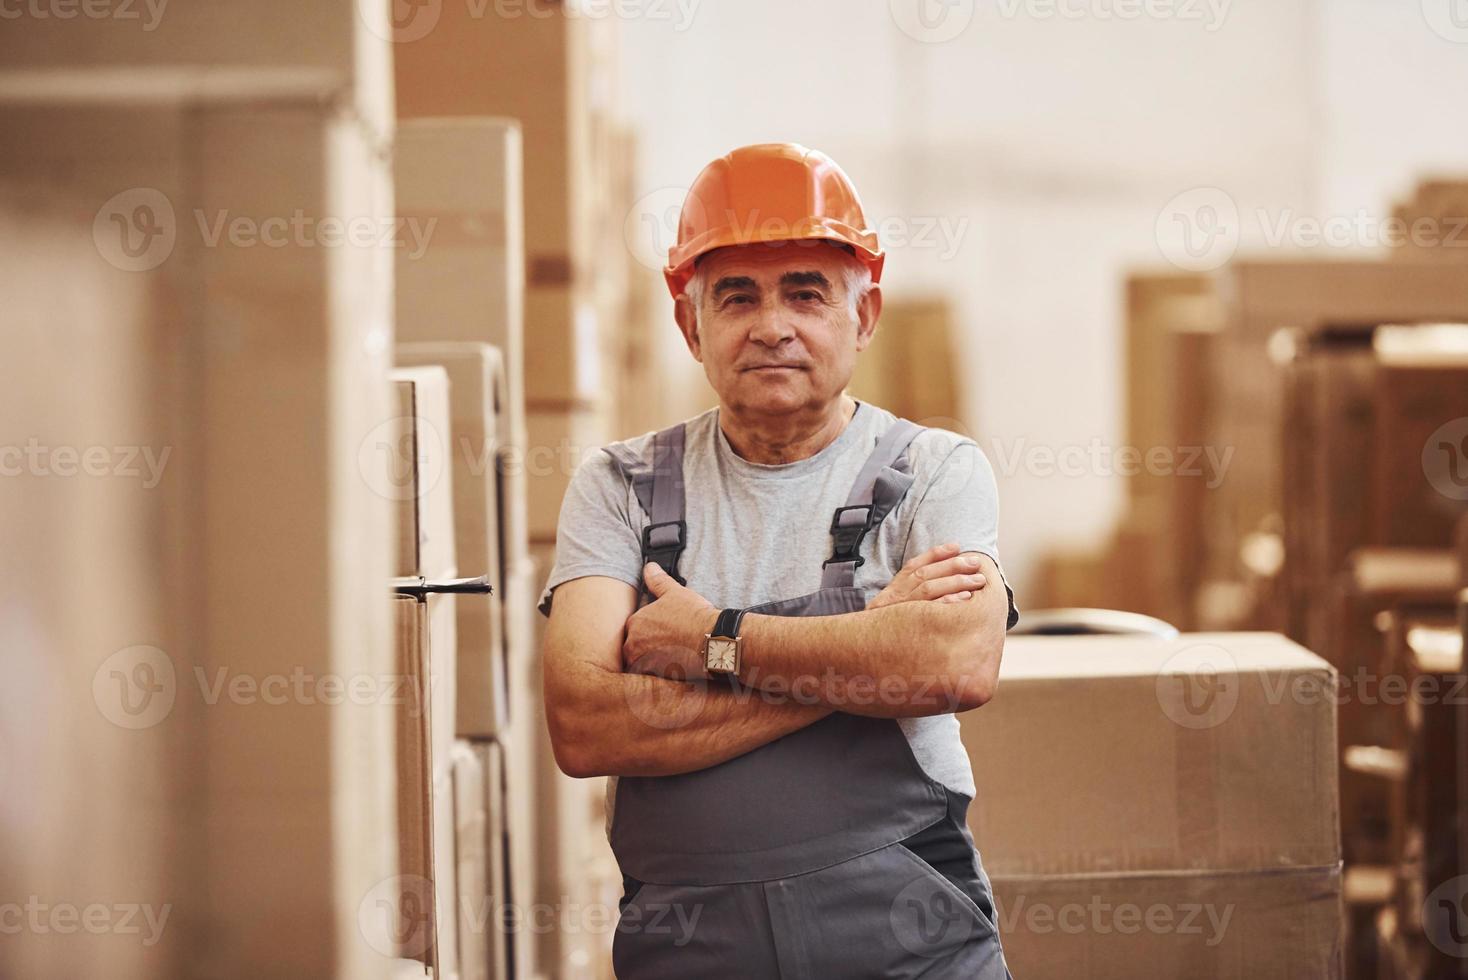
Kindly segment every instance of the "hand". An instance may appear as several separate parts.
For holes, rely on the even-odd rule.
[[[693,590],[681,585],[653,561],[643,567],[644,578],[654,599],[628,618],[622,652],[623,670],[681,680],[706,677],[702,653],[703,637],[712,630],[720,611]]]
[[[978,571],[980,562],[972,555],[959,555],[957,544],[949,543],[931,548],[907,562],[889,584],[866,605],[867,609],[909,601],[927,601],[952,602],[964,601],[987,584],[987,577]]]

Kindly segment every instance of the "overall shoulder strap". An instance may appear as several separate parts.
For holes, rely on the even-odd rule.
[[[903,418],[898,418],[883,435],[861,469],[844,505],[835,510],[831,525],[834,547],[832,556],[823,563],[821,588],[847,587],[853,585],[855,569],[866,561],[860,556],[860,546],[866,534],[875,528],[898,503],[915,479],[905,455],[909,445],[925,428]]]
[[[683,469],[684,445],[684,425],[680,423],[654,433],[650,460],[634,453],[624,445],[609,446],[604,449],[631,482],[635,493],[649,521],[642,533],[642,563],[654,561],[682,585],[687,582],[677,571],[679,559],[686,545],[685,499]]]

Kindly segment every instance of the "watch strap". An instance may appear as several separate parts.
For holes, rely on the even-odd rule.
[[[734,608],[725,608],[719,614],[710,635],[721,637],[734,638],[738,635],[737,631],[745,610]]]

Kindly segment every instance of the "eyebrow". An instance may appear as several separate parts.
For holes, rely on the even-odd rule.
[[[817,271],[807,271],[805,272],[789,272],[782,276],[781,285],[786,287],[797,286],[814,286],[829,290],[832,283],[821,273]]]
[[[712,294],[716,297],[729,292],[741,289],[756,289],[756,284],[753,278],[745,276],[725,276],[716,281]]]
[[[787,272],[781,278],[780,283],[782,287],[793,287],[812,286],[830,290],[831,281],[819,271]],[[725,276],[716,281],[712,291],[714,298],[740,289],[757,290],[757,284],[753,278],[746,276]]]

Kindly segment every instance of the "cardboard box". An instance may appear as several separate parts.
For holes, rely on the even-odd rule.
[[[457,879],[456,838],[456,816],[451,759],[436,776],[433,791],[433,882],[436,940],[430,960],[434,977],[459,977],[459,888]],[[435,759],[435,770],[440,767]]]
[[[866,351],[858,359],[849,390],[852,395],[887,409],[900,417],[956,427],[967,406],[960,393],[955,346],[957,330],[950,302],[940,296],[888,300],[884,304],[880,326]]]
[[[1342,943],[1335,749],[1334,673],[1324,661],[1284,638],[1267,633],[1184,634],[1173,640],[1139,637],[1014,637],[1007,643],[997,697],[982,710],[959,716],[979,790],[968,819],[992,882],[1011,968],[1018,977],[1133,977],[1137,962],[1160,963],[1158,976],[1338,977]],[[1135,906],[1140,919],[1155,905],[1177,920],[1189,908],[1236,916],[1214,935],[1161,926],[1127,930],[1115,917],[1121,906]],[[1106,921],[1066,928],[1062,909],[1107,906]],[[1051,910],[1049,924],[1029,917],[1025,905]]]
[[[1394,669],[1400,670],[1406,693],[1400,710],[1405,727],[1406,780],[1398,786],[1401,797],[1396,811],[1401,871],[1398,894],[1398,921],[1405,930],[1421,935],[1427,931],[1424,915],[1441,916],[1442,910],[1429,903],[1428,896],[1439,885],[1468,873],[1468,863],[1460,851],[1458,803],[1465,777],[1463,759],[1458,755],[1460,727],[1468,716],[1468,694],[1463,667],[1463,643],[1454,612],[1445,610],[1439,614],[1400,616],[1393,632]]]
[[[1402,261],[1267,261],[1241,258],[1218,273],[1219,290],[1227,310],[1214,387],[1219,396],[1213,444],[1236,447],[1229,478],[1209,500],[1209,533],[1219,545],[1209,569],[1210,577],[1227,578],[1239,539],[1279,512],[1283,492],[1280,442],[1283,389],[1268,353],[1269,338],[1281,327],[1294,326],[1310,332],[1352,324],[1368,330],[1378,324],[1452,320],[1468,317],[1468,295],[1457,267],[1446,263]]]
[[[489,878],[489,857],[487,849],[487,802],[486,773],[480,755],[470,743],[461,740],[455,743],[453,751],[453,786],[458,922],[458,959],[460,980],[488,980],[491,966],[490,951],[491,937],[498,931]]]
[[[510,960],[510,938],[504,925],[503,912],[516,890],[511,881],[507,850],[508,844],[505,805],[503,748],[498,742],[477,741],[470,743],[479,760],[485,793],[483,804],[485,814],[484,829],[484,849],[486,857],[486,888],[483,899],[487,912],[485,933],[489,980],[506,980],[513,975]]]
[[[524,229],[521,130],[516,119],[465,117],[405,120],[399,125],[394,158],[396,205],[400,218],[419,227],[417,248],[400,250],[396,266],[397,334],[399,341],[489,343],[501,351],[506,388],[503,435],[523,429],[525,389],[524,296]]]
[[[1031,875],[1192,870],[1258,870],[1332,866],[1339,860],[1336,806],[1334,671],[1324,661],[1283,637],[1260,633],[1200,633],[1169,640],[1141,637],[1013,637],[1006,646],[997,697],[981,711],[959,716],[980,790],[969,820],[990,874]]]
[[[403,365],[438,365],[448,374],[451,415],[449,438],[454,502],[456,563],[462,575],[488,574],[494,594],[487,597],[462,596],[457,599],[457,734],[461,737],[493,737],[505,720],[504,572],[499,540],[504,521],[499,491],[499,464],[506,416],[499,409],[507,398],[500,352],[484,343],[400,344],[396,360]]]
[[[1343,751],[1351,746],[1399,747],[1393,708],[1383,702],[1383,683],[1390,673],[1387,657],[1387,640],[1382,629],[1382,614],[1399,607],[1445,606],[1452,601],[1458,573],[1456,559],[1448,550],[1367,548],[1352,552],[1345,571],[1328,594],[1322,651],[1339,673],[1343,694],[1339,704],[1340,740]],[[1377,774],[1341,769],[1342,829],[1347,861],[1378,864],[1390,861],[1391,785]]]
[[[351,106],[354,115],[369,125],[374,141],[385,145],[391,137],[394,116],[392,27],[389,8],[343,0],[324,0],[305,9],[287,0],[261,0],[248,4],[208,3],[177,5],[156,2],[84,8],[27,8],[38,16],[24,16],[24,22],[0,36],[0,63],[10,70],[51,71],[53,87],[63,78],[69,86],[84,71],[121,80],[141,70],[156,77],[166,71],[177,76],[180,92],[209,95],[213,78],[233,88],[240,77],[271,78],[284,90],[311,80],[330,79],[330,102]]]
[[[996,912],[1007,963],[1014,976],[1032,980],[1133,980],[1137,977],[1303,980],[1341,978],[1343,958],[1339,869],[1318,868],[1280,875],[1215,873],[1077,877],[993,877]]]
[[[1350,551],[1373,540],[1369,532],[1368,481],[1361,478],[1362,461],[1373,457],[1374,389],[1375,367],[1366,333],[1352,332],[1312,334],[1298,330],[1291,344],[1294,353],[1280,366],[1287,394],[1282,426],[1286,470],[1282,501],[1285,542],[1286,617],[1297,639],[1329,658],[1325,628],[1326,606],[1319,601],[1345,566]]]
[[[538,877],[538,856],[544,846],[543,815],[550,811],[539,790],[539,746],[547,739],[541,697],[536,620],[543,619],[534,610],[537,583],[543,578],[533,558],[527,557],[511,570],[506,586],[506,634],[509,645],[507,667],[509,722],[499,736],[504,772],[504,809],[508,848],[507,859],[509,886],[508,900],[525,909],[545,892]],[[543,958],[535,935],[522,930],[506,934],[515,980],[531,980],[541,974]]]
[[[553,541],[556,535],[561,505],[572,476],[583,459],[611,441],[607,418],[598,411],[579,409],[566,412],[531,411],[527,428],[528,442],[519,460],[506,460],[525,477],[527,488],[529,534],[532,541]]]
[[[271,219],[382,221],[387,172],[356,111],[331,96],[342,87],[278,71],[90,71],[75,67],[63,73],[0,77],[0,250],[8,270],[7,309],[16,324],[0,362],[0,412],[14,432],[45,447],[108,447],[109,474],[27,472],[0,480],[3,594],[21,611],[10,650],[26,650],[0,696],[6,843],[0,869],[8,894],[72,902],[132,903],[174,913],[150,947],[135,930],[12,935],[0,945],[0,972],[7,976],[166,977],[193,963],[221,962],[242,976],[380,976],[388,964],[357,924],[363,896],[396,871],[391,757],[393,709],[378,697],[328,704],[334,680],[392,675],[391,508],[358,474],[361,435],[387,411],[385,248],[287,237],[278,248],[249,237]],[[9,25],[6,54],[97,35],[81,19]],[[206,236],[240,218],[239,235]]]
[[[610,62],[592,56],[616,30],[612,18],[581,16],[557,3],[531,0],[502,10],[448,4],[439,9],[431,32],[394,50],[398,115],[403,120],[431,117],[496,116],[519,119],[524,134],[527,262],[531,287],[561,284],[581,277],[591,266],[589,219],[597,171],[593,128],[598,107],[614,78]]]
[[[456,575],[453,455],[451,451],[451,420],[448,375],[441,367],[394,368],[389,374],[397,396],[397,414],[369,435],[362,451],[370,457],[380,453],[390,473],[391,496],[397,501],[399,514],[399,576],[450,577]]]
[[[619,325],[606,323],[589,290],[578,283],[531,288],[526,295],[525,331],[535,341],[527,346],[525,369],[527,409],[532,412],[563,412],[607,407],[605,394],[611,383],[609,372],[616,363],[611,332]]]
[[[421,960],[445,977],[456,973],[458,921],[455,845],[453,702],[443,681],[453,647],[443,641],[442,630],[452,637],[452,608],[440,597],[430,596],[427,603],[407,596],[394,597],[399,658],[398,672],[406,695],[396,700],[397,722],[397,799],[401,893],[396,904],[403,921],[398,926],[401,955]]]
[[[1377,364],[1375,449],[1371,457],[1372,540],[1385,544],[1425,547],[1450,546],[1457,522],[1468,512],[1468,326],[1437,326],[1429,328],[1382,328],[1374,338]]]
[[[597,307],[604,283],[619,284],[626,279],[625,258],[608,267],[608,256],[626,255],[625,248],[609,253],[604,246],[611,235],[620,235],[632,202],[612,203],[604,177],[613,169],[605,92],[616,91],[614,59],[605,55],[616,45],[614,19],[584,16],[558,3],[531,0],[485,18],[463,5],[446,5],[439,11],[433,30],[421,39],[395,50],[398,105],[400,118],[500,116],[518,119],[523,131],[525,223],[526,334],[536,340],[525,349],[526,399],[533,406],[561,409],[602,400],[605,390],[603,341],[587,342],[611,311]]]

